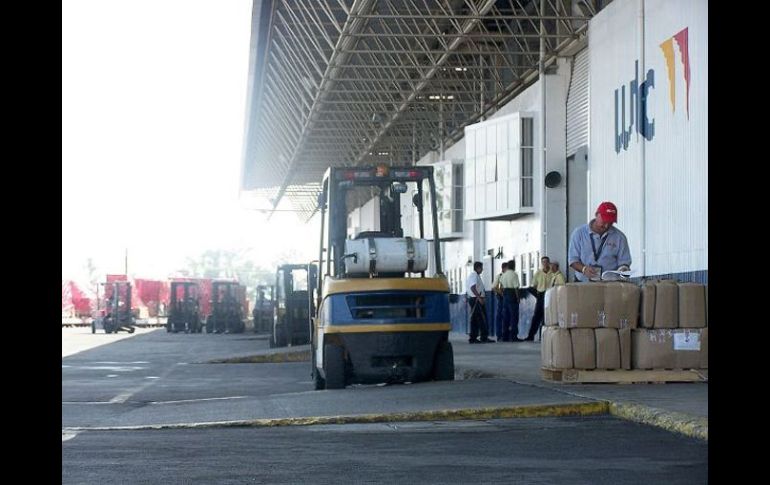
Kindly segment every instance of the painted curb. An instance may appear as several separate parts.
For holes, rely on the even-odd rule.
[[[210,422],[106,427],[64,427],[62,432],[89,431],[121,431],[163,429],[185,429],[235,427],[260,427],[301,426],[331,424],[349,424],[399,422],[479,420],[509,418],[577,416],[608,415],[608,403],[599,401],[597,402],[561,404],[549,404],[507,407],[455,409],[451,410],[407,412],[399,413],[287,418]]]
[[[296,362],[309,362],[311,358],[310,350],[302,350],[304,351],[292,352],[280,352],[268,354],[255,355],[211,360],[204,363],[220,364],[221,363],[273,363]]]
[[[667,411],[642,405],[625,403],[609,402],[609,413],[614,416],[628,420],[661,428],[665,430],[708,441],[708,418],[698,417],[676,412]]]

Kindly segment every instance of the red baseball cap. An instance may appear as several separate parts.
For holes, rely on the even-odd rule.
[[[602,202],[598,207],[596,212],[600,215],[603,221],[610,223],[615,223],[617,220],[617,209],[615,205],[611,202]]]

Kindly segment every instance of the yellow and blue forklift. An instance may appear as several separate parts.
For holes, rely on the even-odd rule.
[[[324,176],[317,206],[322,218],[319,257],[317,311],[312,321],[312,375],[315,389],[339,389],[351,384],[391,383],[454,379],[453,349],[448,339],[450,328],[448,281],[442,273],[438,226],[436,192],[432,166],[390,167],[330,167]],[[374,215],[369,228],[355,234],[348,215],[364,200],[373,199]],[[429,216],[432,227],[433,241],[426,240],[424,224]],[[409,214],[402,214],[402,194],[413,193],[413,197],[404,196],[404,206],[409,208]],[[433,264],[432,275],[426,274],[430,260]],[[408,217],[414,209],[416,217]]]

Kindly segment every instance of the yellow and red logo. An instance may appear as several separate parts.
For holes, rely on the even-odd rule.
[[[675,83],[676,70],[674,46],[675,41],[679,49],[680,57],[683,67],[683,71],[686,90],[685,97],[687,117],[689,121],[689,101],[690,81],[691,77],[688,44],[688,27],[680,31],[660,44],[665,59],[669,83],[669,95],[672,111],[675,112],[676,102],[676,81]]]

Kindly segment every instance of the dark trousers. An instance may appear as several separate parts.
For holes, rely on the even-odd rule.
[[[535,335],[537,334],[543,322],[544,314],[544,292],[537,292],[536,297],[536,302],[535,309],[533,315],[529,332],[527,337],[529,340],[533,340]]]
[[[496,303],[496,308],[495,331],[495,337],[499,340],[501,340],[501,336],[503,332],[503,321],[504,301],[502,296],[495,295]]]
[[[488,339],[488,325],[484,314],[485,308],[476,297],[468,298],[468,303],[471,310],[470,319],[470,340],[477,340],[480,332],[481,341]]]
[[[503,315],[502,319],[503,323],[502,334],[497,338],[505,341],[511,341],[516,338],[518,334],[519,312],[519,299],[514,289],[504,289],[503,294]]]

